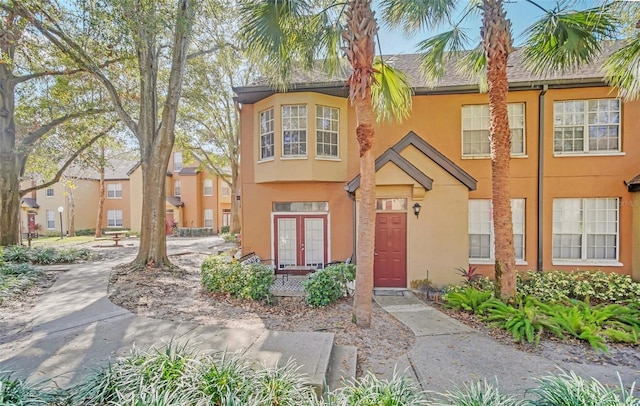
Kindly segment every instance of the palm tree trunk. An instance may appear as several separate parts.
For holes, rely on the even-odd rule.
[[[353,319],[358,326],[368,328],[371,323],[372,308],[375,225],[375,159],[373,154],[374,136],[374,117],[371,96],[371,86],[373,79],[373,61],[375,54],[375,44],[374,39],[378,29],[370,0],[354,0],[349,2],[345,14],[347,18],[347,28],[343,34],[343,38],[347,44],[346,55],[354,71],[348,80],[350,88],[350,99],[355,106],[357,123],[356,133],[360,152],[360,200],[358,216],[357,267],[355,292],[353,310]]]
[[[487,77],[489,88],[490,128],[493,220],[495,240],[495,260],[496,296],[504,300],[508,300],[514,297],[516,292],[515,257],[513,236],[512,215],[510,203],[510,151],[511,147],[510,130],[508,119],[507,98],[508,91],[507,68],[508,57],[511,50],[511,41],[510,23],[504,11],[502,0],[485,0],[482,6],[483,18],[481,34],[484,50],[487,57]]]

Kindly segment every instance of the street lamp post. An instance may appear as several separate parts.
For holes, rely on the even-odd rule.
[[[64,210],[65,209],[61,206],[57,208],[60,216],[60,223],[61,239],[63,239],[64,235],[63,231],[62,214]]]

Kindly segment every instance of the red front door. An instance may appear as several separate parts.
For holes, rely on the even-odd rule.
[[[35,220],[35,213],[27,213],[28,223],[28,232],[31,233],[36,233],[37,231],[37,226]]]
[[[166,235],[171,235],[173,231],[174,217],[173,213],[172,211],[168,211],[166,212],[165,221],[165,229]]]
[[[407,288],[406,273],[406,213],[376,213],[376,222],[375,250],[374,263],[374,287],[392,287]]]

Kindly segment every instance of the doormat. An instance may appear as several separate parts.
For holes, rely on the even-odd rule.
[[[402,290],[374,290],[374,295],[377,296],[404,296],[404,294]]]

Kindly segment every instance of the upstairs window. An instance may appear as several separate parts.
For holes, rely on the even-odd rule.
[[[182,153],[180,152],[175,152],[174,155],[174,172],[178,172],[182,170],[183,166]]]
[[[619,99],[596,99],[592,100],[554,101],[554,153],[558,155],[571,154],[586,154],[620,152],[620,124],[621,104]]]
[[[211,179],[206,179],[204,180],[203,189],[203,195],[206,196],[212,196],[213,194],[213,180]]]
[[[180,180],[176,180],[175,182],[174,180],[174,196],[176,197],[180,197],[181,195],[181,182]]]
[[[274,110],[275,109],[271,108],[260,113],[260,160],[274,158]]]
[[[46,189],[45,194],[46,197],[53,197],[54,195],[54,189],[50,187]]]
[[[110,199],[122,198],[122,184],[118,183],[116,184],[107,184],[107,198]]]
[[[222,183],[221,188],[221,195],[225,197],[229,197],[230,195],[230,187],[226,183]]]
[[[316,106],[316,155],[320,157],[338,158],[338,151],[339,111],[337,108],[333,108],[322,106]]]
[[[489,131],[490,123],[489,104],[482,105],[468,105],[462,107],[462,156],[467,157],[486,157],[490,156],[490,146]],[[524,103],[508,103],[508,111],[509,123],[511,131],[511,156],[525,155],[525,107]]]
[[[302,157],[307,155],[307,112],[306,105],[290,105],[286,106],[282,106],[282,132],[283,150],[282,155],[286,157]]]

